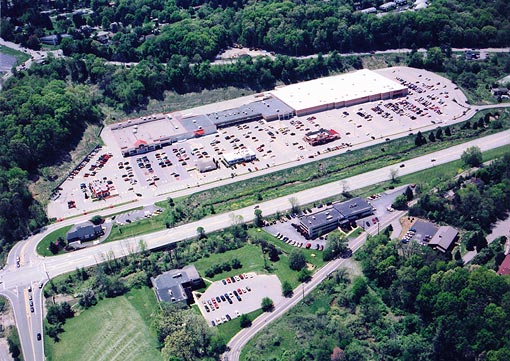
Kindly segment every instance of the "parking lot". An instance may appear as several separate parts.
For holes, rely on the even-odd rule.
[[[273,275],[259,275],[252,272],[229,277],[212,283],[203,294],[199,298],[195,295],[197,305],[210,326],[215,326],[261,308],[261,302],[264,297],[269,297],[275,305],[283,299],[281,288],[281,284],[277,276]]]
[[[297,231],[297,226],[300,222],[298,216],[283,216],[279,219],[273,221],[263,229],[277,238],[281,241],[293,246],[301,248],[305,248],[313,250],[322,251],[326,245],[327,239],[327,234],[318,238],[307,240],[301,233]],[[374,210],[374,214],[356,221],[356,225],[364,229],[377,225],[385,216],[394,211],[391,206],[397,196],[405,192],[407,185],[403,185],[395,189],[389,190],[380,194],[373,194],[366,199],[372,206]],[[315,207],[309,208],[304,208],[306,214],[311,214],[325,209],[329,204],[320,204]]]
[[[102,135],[105,145],[90,161],[86,168],[71,177],[62,185],[61,196],[50,203],[48,209],[50,217],[56,215],[69,216],[112,205],[135,200],[141,197],[151,197],[220,180],[279,166],[294,166],[302,162],[313,161],[318,155],[342,153],[353,147],[367,146],[375,142],[382,142],[410,134],[450,124],[458,120],[466,113],[465,96],[452,82],[431,72],[403,67],[376,70],[380,74],[406,85],[410,93],[405,97],[371,102],[343,108],[329,110],[311,115],[267,122],[263,120],[241,124],[220,129],[217,133],[176,143],[153,152],[124,158],[109,127],[104,128]],[[113,187],[111,196],[100,201],[85,197],[79,187],[80,183],[88,183],[92,179],[102,179],[106,177]],[[341,138],[323,145],[312,146],[302,139],[306,134],[321,128],[338,132]],[[250,149],[256,154],[256,159],[229,167],[223,158],[227,153]],[[239,105],[239,99],[189,110],[187,114],[202,114]],[[212,160],[218,169],[201,173],[196,165],[205,160]],[[100,167],[91,167],[99,161],[98,157],[108,153],[108,160]],[[75,201],[75,207],[69,210],[67,201]]]

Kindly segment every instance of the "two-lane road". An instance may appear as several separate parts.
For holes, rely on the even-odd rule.
[[[40,317],[40,304],[35,305],[35,317],[29,326],[26,315],[21,311],[24,304],[19,301],[20,294],[14,290],[32,285],[32,292],[40,299],[41,293],[37,285],[40,281],[84,267],[104,262],[107,255],[117,258],[139,251],[139,244],[142,239],[147,249],[152,249],[196,236],[196,230],[200,225],[209,233],[232,225],[232,214],[242,217],[245,223],[254,219],[254,207],[247,207],[233,212],[216,215],[194,222],[170,229],[100,245],[63,255],[45,258],[37,255],[35,246],[48,233],[67,224],[78,223],[88,219],[90,215],[80,216],[48,227],[41,233],[15,246],[9,256],[9,262],[0,274],[3,283],[0,287],[0,292],[9,298],[15,310],[16,320],[21,339],[25,360],[44,360],[43,343],[35,341],[31,336],[42,330],[42,317]],[[469,146],[477,146],[483,151],[510,144],[510,131],[505,131],[500,133],[474,140],[457,146],[405,161],[405,166],[400,167],[400,163],[395,164],[342,180],[292,194],[300,204],[312,203],[341,193],[345,185],[352,191],[390,179],[391,170],[397,169],[400,176],[429,168],[435,164],[441,164],[459,159],[463,151]],[[258,205],[265,216],[290,209],[289,195],[261,203]],[[15,260],[18,255],[21,259],[20,268],[16,267]]]
[[[333,272],[348,261],[345,259],[337,259],[328,263],[316,272],[309,282],[297,287],[294,291],[293,296],[283,300],[277,304],[272,312],[263,314],[255,320],[250,328],[243,329],[231,339],[227,346],[229,350],[223,355],[223,359],[227,361],[235,361],[239,360],[241,351],[248,341],[269,324],[282,316],[313,290]],[[349,247],[355,252],[364,244],[368,234],[372,235],[377,234],[378,230],[385,228],[394,221],[398,219],[406,213],[402,211],[398,211],[387,215],[381,219],[381,224],[372,226],[354,240],[349,243]]]

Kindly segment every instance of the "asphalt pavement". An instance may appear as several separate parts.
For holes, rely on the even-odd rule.
[[[319,284],[349,260],[340,258],[330,262],[316,272],[310,281],[301,285],[294,289],[293,296],[276,303],[273,312],[263,314],[253,321],[250,328],[243,329],[231,339],[227,346],[229,350],[223,356],[223,360],[228,361],[238,361],[242,349],[249,341],[252,338],[265,327],[272,322],[278,319],[316,288]],[[349,247],[355,252],[366,242],[367,234],[376,235],[379,229],[383,229],[396,220],[403,216],[406,212],[402,211],[398,211],[386,215],[381,221],[380,228],[376,225],[369,227],[366,231],[356,238],[349,242]]]
[[[84,249],[77,252],[51,257],[41,257],[36,252],[37,243],[50,232],[66,225],[82,222],[89,219],[92,215],[85,215],[66,220],[46,227],[42,232],[25,241],[19,242],[12,250],[8,257],[8,263],[0,273],[0,278],[3,282],[0,286],[0,293],[8,296],[15,310],[16,321],[20,335],[25,360],[44,360],[43,343],[35,340],[33,336],[38,330],[42,330],[41,308],[39,304],[35,305],[35,316],[23,313],[23,302],[17,301],[21,296],[20,289],[74,270],[80,267],[85,267],[104,262],[108,253],[116,258],[122,257],[138,250],[141,239],[149,250],[196,236],[196,228],[201,226],[208,232],[224,229],[232,224],[233,215],[242,217],[246,223],[254,219],[254,207],[247,207],[230,213],[220,214],[174,228],[142,236],[132,237],[122,240]],[[403,167],[398,163],[346,179],[292,194],[301,204],[312,203],[342,192],[345,185],[351,190],[355,190],[390,179],[390,172],[396,169],[399,176],[415,172],[458,159],[467,147],[477,146],[483,151],[510,144],[510,130],[499,133],[406,161]],[[258,204],[265,216],[290,209],[289,195]],[[38,287],[32,287],[35,300],[41,299],[41,293]],[[146,200],[147,205],[168,197],[166,195]],[[129,209],[133,204],[114,208],[116,212]],[[20,256],[20,268],[16,267],[15,259]],[[182,195],[191,193],[197,190],[184,190]],[[98,213],[105,215],[113,210],[109,209]],[[305,291],[309,286],[305,285]]]

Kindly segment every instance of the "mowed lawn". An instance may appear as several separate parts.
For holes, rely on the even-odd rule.
[[[83,311],[80,315],[68,320],[64,326],[65,332],[61,334],[61,340],[57,343],[46,336],[45,341],[46,354],[47,360],[101,361],[162,360],[158,347],[157,336],[154,330],[150,328],[151,315],[158,307],[156,299],[152,289],[145,287],[140,289],[134,289],[122,296],[110,299],[104,299],[90,309]]]

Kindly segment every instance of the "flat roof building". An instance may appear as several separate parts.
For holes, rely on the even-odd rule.
[[[344,202],[334,204],[333,208],[343,215],[346,220],[345,222],[349,221],[353,221],[367,216],[373,214],[373,210],[371,205],[364,199],[359,197],[356,197]]]
[[[380,6],[379,5],[379,9],[386,12],[392,10],[396,8],[397,6],[396,2],[387,2],[389,3],[385,3]]]
[[[262,119],[269,121],[281,119],[288,119],[294,117],[294,109],[289,106],[277,98],[270,96],[266,96],[261,100],[255,101],[238,107],[230,109],[207,114],[211,121],[218,127],[229,126],[250,121],[254,121]]]
[[[304,215],[299,218],[300,224],[300,228],[307,238],[315,239],[316,238],[326,234],[340,226],[367,216],[373,214],[372,206],[364,199],[357,197],[347,201],[335,204],[331,207],[309,215]]]
[[[237,151],[233,152],[227,153],[223,155],[224,159],[228,165],[233,165],[239,163],[250,161],[256,159],[256,154],[249,148],[245,149],[241,149]]]
[[[212,158],[207,158],[205,159],[201,159],[196,162],[196,166],[199,172],[202,173],[215,170],[218,168],[216,163],[215,162]]]
[[[366,14],[373,14],[377,13],[377,9],[374,7],[370,7],[362,10],[360,10],[361,13]]]
[[[305,134],[303,138],[307,143],[313,146],[324,144],[335,140],[340,139],[339,133],[332,129],[328,130],[322,128],[317,131],[310,132]]]
[[[295,110],[296,115],[300,116],[327,110],[355,105],[366,102],[392,98],[407,95],[409,91],[407,87],[367,69],[363,69],[355,72],[322,78],[281,87],[272,91],[270,93]]]
[[[168,271],[156,277],[152,277],[151,280],[158,302],[162,302],[175,303],[184,302],[191,304],[193,300],[191,293],[193,289],[203,286],[203,281],[199,275],[194,265],[190,265],[180,269],[176,269]]]
[[[207,116],[203,115],[181,117],[177,114],[154,114],[154,115],[132,119],[116,124],[111,127],[112,132],[124,156],[128,156],[146,153],[163,147],[178,141],[184,140],[211,134],[216,133],[216,127]]]

